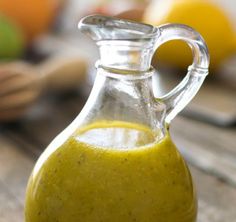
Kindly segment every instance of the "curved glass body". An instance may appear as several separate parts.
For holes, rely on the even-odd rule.
[[[26,222],[57,222],[88,222],[93,221],[114,222],[118,221],[129,222],[133,221],[148,222],[195,222],[197,211],[197,201],[190,174],[186,164],[173,143],[166,127],[178,112],[189,102],[201,85],[207,73],[208,59],[207,50],[201,37],[191,29],[181,25],[167,26],[159,28],[137,23],[100,16],[90,16],[82,20],[80,24],[81,30],[89,34],[97,43],[100,48],[101,59],[97,66],[97,75],[92,92],[85,106],[77,118],[58,136],[54,140],[43,153],[36,164],[29,181],[27,189],[25,214]],[[155,98],[153,94],[153,77],[154,71],[150,66],[151,57],[159,40],[163,43],[166,35],[170,41],[170,35],[180,36],[193,45],[194,62],[185,79],[176,88],[163,98]],[[174,30],[174,34],[169,32]]]

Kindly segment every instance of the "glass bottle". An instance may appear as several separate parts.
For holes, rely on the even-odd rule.
[[[97,74],[94,86],[86,104],[78,116],[62,133],[57,136],[47,148],[36,163],[28,184],[26,196],[25,222],[132,222],[192,222],[196,221],[197,207],[196,195],[187,165],[176,148],[169,135],[168,128],[170,121],[181,111],[197,92],[208,73],[209,58],[207,48],[201,36],[191,28],[181,24],[169,24],[158,27],[99,15],[94,15],[83,18],[79,24],[79,29],[96,41],[100,51],[100,60],[96,63]],[[152,79],[155,71],[150,65],[153,54],[158,47],[165,42],[175,39],[186,41],[193,50],[193,64],[189,67],[187,75],[178,86],[162,98],[155,98],[153,94],[154,81]]]

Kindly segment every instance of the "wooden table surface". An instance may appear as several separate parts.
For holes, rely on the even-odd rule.
[[[67,95],[42,98],[36,106],[34,106],[28,116],[24,119],[15,123],[0,125],[0,222],[24,222],[23,214],[25,190],[28,178],[34,165],[36,160],[47,145],[52,139],[74,119],[81,109],[86,99],[79,93],[72,93]],[[199,203],[199,207],[198,222],[236,222],[236,126],[222,127],[202,121],[192,119],[183,115],[179,115],[172,123],[171,128],[171,136],[189,164],[198,193]],[[216,99],[215,103],[220,102]]]
[[[44,98],[40,102],[32,111],[30,116],[19,122],[0,126],[0,222],[23,222],[23,217],[24,197],[27,180],[34,165],[37,158],[50,141],[65,127],[70,123],[80,110],[84,103],[84,99],[78,94],[72,94],[59,98]],[[199,211],[198,222],[236,222],[236,145],[236,131],[235,127],[223,128],[180,116],[173,121],[171,128],[171,134],[175,142],[189,163],[192,174],[197,188],[199,200]]]

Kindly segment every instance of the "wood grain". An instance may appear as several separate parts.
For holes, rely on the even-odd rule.
[[[0,147],[1,157],[0,162],[2,167],[0,169],[0,222],[23,222],[23,209],[25,188],[27,183],[27,179],[35,162],[22,151],[21,144],[15,145],[0,136]],[[236,204],[236,189],[219,180],[212,175],[208,175],[192,166],[191,171],[196,185],[199,197],[199,211],[198,222],[224,222],[233,221],[236,217],[236,212],[234,208]]]
[[[19,222],[23,221],[23,211],[25,191],[28,178],[34,164],[34,161],[26,155],[22,150],[20,144],[14,144],[9,141],[1,136],[0,137],[0,197],[0,222]]]
[[[46,146],[59,132],[73,120],[84,104],[84,100],[76,92],[75,94],[61,97],[57,99],[48,98],[41,101],[39,106],[35,107],[28,118],[21,122],[1,126],[0,131],[0,222],[23,222],[23,209],[25,190],[28,177],[33,167],[35,161]],[[177,146],[183,154],[191,166],[192,174],[197,188],[199,200],[199,211],[198,222],[235,222],[236,214],[235,208],[236,204],[236,167],[235,128],[222,128],[194,120],[184,117],[178,117],[173,122],[171,128],[171,134]]]
[[[208,175],[198,169],[191,167],[191,172],[197,189],[199,200],[198,222],[234,222],[236,217],[236,213],[235,209],[236,203],[236,189],[230,186],[226,183],[219,180],[212,175]]]
[[[236,135],[236,128],[223,129],[219,127],[208,124],[194,120],[188,119],[183,117],[179,117],[173,122],[171,131],[174,140],[176,144],[182,153],[186,158],[188,162],[207,173],[208,174],[212,174],[219,179],[223,180],[232,185],[236,187],[236,145],[235,141]]]

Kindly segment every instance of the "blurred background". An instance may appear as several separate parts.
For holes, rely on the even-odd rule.
[[[23,221],[24,192],[28,177],[35,161],[51,140],[75,118],[85,103],[93,84],[96,72],[94,64],[99,57],[98,50],[95,43],[79,32],[77,25],[80,18],[90,14],[103,14],[150,24],[157,26],[166,23],[182,23],[191,26],[201,33],[209,48],[211,58],[210,73],[201,90],[190,104],[172,124],[171,132],[177,145],[190,165],[197,187],[199,195],[199,222],[214,222],[235,221],[236,215],[235,209],[236,203],[236,105],[236,2],[232,0],[88,0],[0,0],[0,222]],[[155,91],[160,96],[167,92],[176,85],[184,76],[192,60],[191,50],[183,42],[173,41],[160,47],[153,58],[152,65],[158,70],[155,79],[159,87]]]
[[[93,82],[95,73],[94,68],[94,63],[98,58],[98,51],[94,43],[80,33],[77,27],[79,19],[89,14],[99,13],[156,25],[172,22],[190,25],[200,32],[206,41],[209,48],[211,58],[210,73],[207,84],[192,104],[185,110],[184,114],[220,125],[233,125],[235,121],[235,102],[234,95],[230,92],[222,101],[212,104],[211,100],[217,100],[227,93],[220,90],[218,86],[214,87],[213,83],[224,84],[234,89],[236,80],[235,70],[236,52],[236,17],[234,1],[214,0],[210,1],[156,0],[122,0],[118,1],[106,0],[95,1],[91,0],[38,0],[33,3],[29,0],[16,0],[12,1],[0,0],[0,7],[0,95],[0,121],[5,122],[22,119],[43,95],[63,94],[80,89],[79,84],[88,88],[82,90],[88,94]],[[190,48],[184,42],[172,41],[162,46],[153,58],[153,64],[161,74],[158,80],[160,87],[157,91],[161,94],[175,85],[185,75],[187,67],[191,64],[192,57]]]

